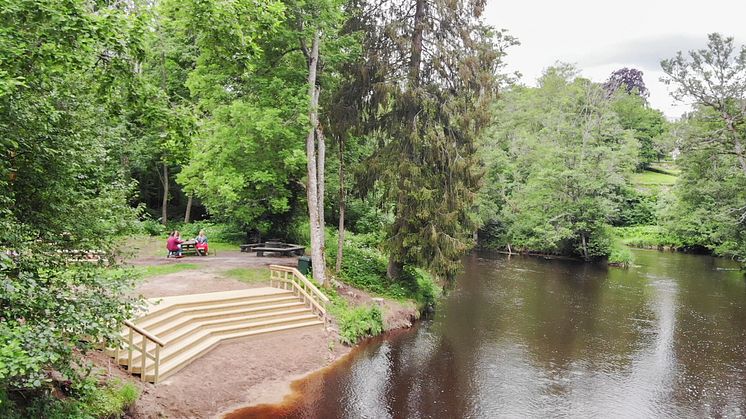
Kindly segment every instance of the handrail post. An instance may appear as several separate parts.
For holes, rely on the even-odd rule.
[[[133,329],[130,327],[128,327],[129,331],[128,340],[128,359],[127,366],[130,373],[132,372],[133,352]]]
[[[146,364],[147,350],[147,340],[143,334],[143,336],[141,344],[141,380],[144,381],[146,380],[145,375]]]
[[[160,345],[156,345],[155,350],[154,379],[154,384],[157,384],[159,379],[159,374],[160,352]]]

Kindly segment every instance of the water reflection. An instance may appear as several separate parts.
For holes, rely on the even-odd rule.
[[[399,417],[689,417],[718,416],[739,417],[746,413],[746,288],[740,273],[723,269],[731,268],[727,261],[698,256],[642,251],[634,252],[639,266],[625,271],[574,262],[474,254],[465,261],[465,271],[453,292],[443,301],[435,318],[408,331],[372,341],[332,370],[299,383],[300,398],[281,406],[266,406],[237,412],[234,418],[255,416],[380,418]]]

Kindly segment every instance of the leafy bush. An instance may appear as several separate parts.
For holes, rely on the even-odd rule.
[[[344,343],[349,345],[357,343],[360,339],[370,336],[375,336],[383,332],[383,320],[381,310],[374,305],[369,307],[359,307],[345,311],[337,318],[339,323],[340,331],[340,340]]]
[[[155,220],[147,219],[140,222],[140,231],[145,234],[152,236],[162,236],[166,234],[166,228],[167,227]]]
[[[331,313],[337,320],[339,328],[340,341],[345,344],[350,345],[356,344],[359,340],[366,337],[375,336],[383,332],[383,318],[381,310],[376,306],[364,306],[352,308],[346,300],[342,297],[333,289],[326,289],[325,292],[331,300],[331,304],[329,308]]]
[[[618,240],[613,242],[608,260],[608,264],[616,266],[627,267],[632,263],[633,259],[632,253],[629,248]]]
[[[293,224],[289,230],[288,235],[288,240],[293,243],[306,246],[310,245],[310,224],[307,220],[303,222],[297,222]]]

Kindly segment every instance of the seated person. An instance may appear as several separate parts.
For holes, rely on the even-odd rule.
[[[170,235],[167,241],[168,256],[182,257],[180,244],[183,242],[180,238],[179,232],[175,230]]]
[[[196,249],[199,254],[203,255],[207,255],[208,251],[208,240],[205,234],[205,230],[200,230],[199,234],[196,238],[195,236],[196,245]]]

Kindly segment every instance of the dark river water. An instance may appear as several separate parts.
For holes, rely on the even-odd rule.
[[[235,412],[230,418],[257,417],[361,418],[625,417],[644,418],[738,417],[746,416],[746,282],[730,261],[708,257],[640,250],[634,252],[636,266],[627,270],[565,261],[475,253],[465,260],[465,271],[454,288],[440,303],[435,317],[408,330],[373,339],[333,367],[294,384],[296,393],[282,405],[259,406]]]

